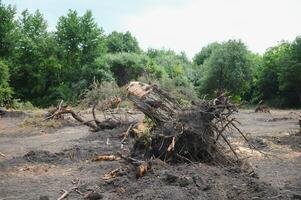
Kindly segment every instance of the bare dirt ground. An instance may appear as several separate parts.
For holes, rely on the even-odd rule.
[[[91,133],[86,126],[73,123],[67,123],[58,128],[44,128],[32,126],[20,126],[27,115],[19,114],[0,117],[0,150],[6,157],[0,156],[0,200],[21,200],[56,199],[61,196],[61,189],[67,190],[73,187],[80,180],[79,190],[83,193],[92,193],[86,199],[205,199],[301,199],[301,136],[296,134],[299,130],[297,117],[291,114],[291,110],[272,110],[271,114],[261,113],[255,113],[251,110],[240,110],[236,117],[241,123],[241,128],[247,135],[253,145],[264,153],[250,150],[240,137],[233,136],[232,140],[237,144],[237,150],[255,172],[251,174],[246,173],[238,166],[221,167],[203,164],[192,164],[188,163],[169,165],[163,162],[156,161],[151,171],[139,179],[135,178],[134,171],[131,170],[123,175],[106,181],[101,178],[104,174],[119,167],[127,166],[129,164],[122,161],[110,161],[92,162],[91,158],[100,154],[113,154],[118,151],[127,153],[129,145],[121,146],[119,135],[127,129],[127,127]],[[66,199],[83,199],[83,195],[72,191]],[[142,119],[142,115],[135,115],[134,118]]]

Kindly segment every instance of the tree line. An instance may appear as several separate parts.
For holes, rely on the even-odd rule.
[[[181,100],[192,100],[206,96],[210,97],[226,91],[230,93],[235,101],[246,101],[250,103],[256,103],[261,100],[273,106],[280,107],[297,107],[301,105],[301,37],[297,37],[293,42],[282,42],[275,46],[270,48],[262,55],[251,52],[241,40],[230,40],[218,43],[212,43],[201,49],[194,57],[191,62],[184,53],[177,53],[171,50],[161,49],[150,49],[143,51],[139,46],[137,39],[129,32],[123,33],[114,31],[106,35],[101,27],[96,23],[91,11],[86,11],[83,15],[79,15],[75,10],[69,10],[65,16],[61,16],[58,20],[55,31],[49,31],[47,22],[39,10],[31,13],[26,10],[17,18],[15,6],[5,5],[0,0],[0,105],[8,104],[14,99],[31,102],[36,106],[48,106],[54,104],[60,99],[75,103],[80,99],[81,95],[94,82],[115,81],[120,88],[130,81],[139,79],[153,83],[158,83],[171,92]]]

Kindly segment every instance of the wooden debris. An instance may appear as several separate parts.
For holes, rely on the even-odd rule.
[[[120,160],[121,158],[117,156],[113,155],[100,155],[94,158],[92,158],[92,161],[113,161]]]
[[[95,112],[95,105],[92,109],[93,118],[94,119],[89,121],[85,120],[71,109],[70,109],[66,107],[58,107],[58,111],[57,109],[51,116],[46,117],[43,121],[55,118],[61,116],[65,114],[71,114],[72,117],[79,122],[84,125],[86,125],[91,128],[92,131],[94,132],[105,129],[111,129],[115,128],[119,126],[123,123],[127,123],[128,122],[123,122],[118,119],[115,119],[109,118],[103,121],[99,121],[96,117]]]
[[[5,157],[6,159],[6,155],[0,152],[0,156]]]
[[[155,85],[150,85],[139,82],[131,82],[127,88],[128,93],[127,95],[130,100],[134,103],[136,107],[146,115],[152,119],[156,124],[161,124],[170,120],[171,120],[174,115],[178,112],[180,107],[176,100],[172,98],[164,91],[160,89]]]
[[[215,98],[211,100],[203,100],[199,102],[195,102],[190,108],[182,109],[178,102],[166,92],[160,89],[155,85],[150,85],[139,82],[131,82],[127,88],[128,92],[128,97],[135,105],[138,109],[151,119],[154,125],[150,131],[151,132],[146,143],[145,138],[141,136],[141,140],[137,139],[133,149],[133,153],[138,153],[143,151],[147,158],[153,157],[171,161],[182,160],[192,162],[200,162],[228,163],[233,159],[227,159],[228,155],[224,153],[224,147],[230,148],[234,155],[238,160],[238,156],[233,145],[227,136],[231,132],[235,131],[244,138],[247,143],[248,141],[244,135],[234,123],[238,123],[235,119],[232,114],[238,111],[237,106],[231,102],[229,96],[225,93],[221,93]],[[145,171],[143,167],[139,170],[144,173]]]
[[[262,100],[257,104],[257,105],[255,109],[255,112],[259,112],[268,113],[270,114],[270,108],[266,105],[264,104]]]
[[[68,190],[63,190],[65,189],[60,190],[64,193],[56,200],[62,200],[66,198],[71,192],[76,191],[77,193],[78,187],[79,189],[81,183],[79,179],[75,180],[74,181],[73,179],[72,184],[76,184],[77,182],[77,185],[73,187]]]
[[[65,198],[69,195],[70,192],[66,190],[62,190],[64,193],[56,200],[61,200]]]
[[[139,178],[146,174],[148,170],[149,171],[151,168],[151,163],[149,162],[146,162],[142,163],[142,164],[138,166],[136,173],[136,178]]]
[[[122,155],[120,152],[117,152],[117,153],[120,157],[121,158],[130,163],[134,165],[138,166],[144,163],[144,161],[138,160],[134,158],[127,156]]]
[[[124,193],[126,191],[124,187],[118,187],[116,190],[117,193]]]
[[[123,139],[121,140],[121,144],[122,143],[128,138],[129,134],[133,127],[133,123],[131,123],[127,130],[123,135]]]
[[[119,168],[115,169],[105,174],[102,178],[103,180],[107,180],[117,177],[115,176],[119,176],[118,175],[122,170],[122,168]]]

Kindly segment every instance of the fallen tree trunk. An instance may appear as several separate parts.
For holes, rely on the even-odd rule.
[[[155,125],[151,130],[151,137],[150,141],[137,141],[134,146],[134,151],[144,151],[143,154],[150,157],[154,156],[161,159],[167,160],[200,161],[204,162],[217,161],[222,161],[224,159],[221,146],[219,141],[221,140],[228,146],[235,156],[237,156],[235,150],[225,135],[227,129],[231,126],[235,127],[235,120],[228,117],[238,110],[235,105],[230,103],[229,99],[224,93],[217,98],[210,101],[202,101],[193,106],[189,109],[183,110],[179,105],[176,100],[171,97],[164,91],[160,89],[155,85],[149,85],[139,82],[131,82],[127,88],[128,94],[128,98],[133,101],[136,107],[153,121]],[[146,143],[150,146],[145,146]]]
[[[56,109],[51,109],[44,120],[44,121],[57,118],[61,118],[63,115],[67,114],[71,114],[72,117],[76,120],[82,124],[87,126],[90,127],[91,131],[95,132],[100,130],[107,129],[112,129],[117,127],[123,124],[127,124],[130,122],[124,121],[119,120],[121,119],[116,119],[108,118],[102,121],[98,120],[95,113],[96,108],[96,104],[93,106],[92,111],[93,120],[88,121],[83,118],[79,115],[74,112],[73,110],[68,108],[68,106],[64,106],[62,105],[63,101],[61,101],[59,105]]]

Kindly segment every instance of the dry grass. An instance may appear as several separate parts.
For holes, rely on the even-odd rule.
[[[20,124],[21,127],[31,127],[48,128],[59,128],[63,126],[63,121],[60,119],[44,120],[45,116],[43,115],[45,114],[40,111],[38,112],[36,112],[32,115],[25,118]]]

